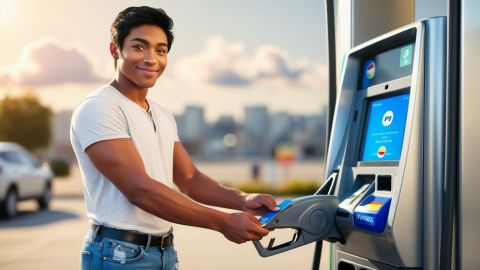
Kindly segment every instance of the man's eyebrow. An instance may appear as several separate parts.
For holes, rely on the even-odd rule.
[[[142,38],[135,37],[135,38],[130,39],[130,41],[137,41],[144,44],[145,45],[150,45],[150,42]],[[163,42],[160,42],[155,45],[160,46],[164,46],[168,47],[168,44]]]

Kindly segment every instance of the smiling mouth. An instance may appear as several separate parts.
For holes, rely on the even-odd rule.
[[[150,68],[142,67],[135,67],[138,69],[145,72],[152,73],[158,73],[159,71],[160,70]]]

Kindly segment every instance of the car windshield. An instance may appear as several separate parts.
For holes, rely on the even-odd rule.
[[[8,162],[18,164],[22,164],[22,161],[19,156],[15,151],[1,151],[0,154],[0,158]]]
[[[36,161],[34,157],[33,157],[27,153],[23,153],[15,151],[0,151],[0,158],[6,161],[7,162],[21,165],[36,166],[38,165],[38,161]]]

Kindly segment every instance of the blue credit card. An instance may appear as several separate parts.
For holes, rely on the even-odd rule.
[[[283,201],[277,206],[281,209],[277,211],[270,211],[265,214],[261,217],[260,216],[259,220],[263,225],[266,225],[272,219],[281,211],[283,210],[293,202],[294,201],[290,200],[287,199]]]

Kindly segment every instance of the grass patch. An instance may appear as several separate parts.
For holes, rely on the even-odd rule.
[[[283,183],[279,185],[275,185],[262,181],[255,182],[253,181],[247,181],[234,185],[233,187],[247,193],[262,193],[274,195],[286,196],[295,195],[299,196],[306,195],[311,195],[315,193],[321,185],[317,181],[311,180],[290,180],[290,181]]]

